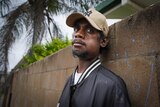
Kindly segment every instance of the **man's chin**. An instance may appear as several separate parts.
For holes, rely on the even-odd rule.
[[[72,53],[74,57],[85,58],[87,58],[88,54],[87,52],[81,52],[73,50],[72,49]]]

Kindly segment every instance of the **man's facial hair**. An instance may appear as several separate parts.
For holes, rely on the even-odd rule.
[[[72,53],[74,57],[77,57],[85,59],[88,57],[88,52],[79,52],[72,50]]]

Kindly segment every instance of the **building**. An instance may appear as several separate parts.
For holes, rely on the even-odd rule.
[[[160,0],[105,0],[99,4],[96,8],[96,9],[102,13],[109,19],[122,19],[135,13],[142,10],[147,7],[158,2],[160,2]]]

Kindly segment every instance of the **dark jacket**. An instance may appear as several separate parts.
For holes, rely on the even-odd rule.
[[[69,78],[65,86],[60,99],[59,102],[59,107],[130,107],[130,103],[126,86],[122,79],[110,71],[105,68],[101,65],[100,65],[95,69],[93,71],[89,76],[78,84],[77,85],[73,85],[73,75]]]

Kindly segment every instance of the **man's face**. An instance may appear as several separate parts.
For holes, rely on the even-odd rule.
[[[99,31],[94,28],[89,24],[87,20],[83,19],[82,19],[80,20],[79,20],[75,23],[73,35],[72,48],[73,55],[74,55],[80,58],[85,59],[91,59],[96,57],[99,56],[100,48],[100,38]]]

